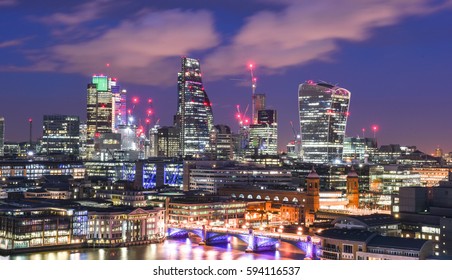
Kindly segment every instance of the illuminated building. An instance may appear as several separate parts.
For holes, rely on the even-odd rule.
[[[304,209],[305,226],[309,226],[313,224],[315,220],[315,213],[319,210],[320,206],[320,177],[313,168],[306,178],[306,201]]]
[[[432,256],[432,245],[431,241],[418,239],[419,240],[388,236],[383,236],[376,233],[360,229],[327,229],[315,234],[321,240],[320,258],[324,260],[420,260],[427,259]]]
[[[278,139],[278,130],[276,110],[260,110],[258,113],[258,123],[250,125],[249,136],[248,155],[277,155],[278,153],[277,149]]]
[[[213,119],[211,103],[206,93],[202,82],[200,66],[199,60],[183,57],[181,61],[182,70],[178,74],[178,108],[176,118],[176,125],[180,130],[180,153],[183,157],[188,155],[197,157],[201,156],[206,152],[206,148],[209,143],[210,132],[213,126]]]
[[[74,210],[64,209],[54,207],[42,208],[34,208],[30,209],[24,208],[11,207],[0,208],[0,251],[9,252],[24,249],[62,246],[71,244],[74,229],[73,225],[74,217],[80,212],[74,213]]]
[[[188,224],[199,225],[222,226],[229,225],[232,227],[240,227],[245,224],[246,202],[227,199],[220,197],[201,196],[197,197],[171,197],[167,207],[168,224]]]
[[[87,126],[86,122],[80,122],[79,131],[79,150],[80,156],[82,160],[85,160],[87,155],[86,153],[87,137]]]
[[[439,158],[443,157],[443,150],[439,147],[437,147],[434,152],[433,156],[435,157],[439,157]]]
[[[449,173],[452,172],[452,168],[443,167],[429,166],[419,167],[413,166],[412,168],[411,166],[411,171],[420,175],[420,180],[421,186],[430,187],[437,186],[439,185],[441,181],[447,181],[449,176]]]
[[[231,130],[229,126],[223,125],[215,125],[211,132],[210,147],[213,158],[219,160],[233,160],[233,146]]]
[[[363,138],[345,137],[343,147],[343,154],[342,159],[346,162],[350,162],[367,163],[369,159],[377,151],[377,146],[376,142],[374,138]]]
[[[116,130],[119,126],[128,124],[127,119],[127,94],[127,90],[125,89],[121,89],[117,82],[116,78],[111,78],[113,79],[109,79],[110,87],[112,92],[114,103],[114,118],[113,116],[114,122],[114,127]]]
[[[114,182],[122,180],[136,182],[135,190],[150,190],[166,186],[181,189],[183,182],[183,163],[171,158],[154,158],[154,159],[134,161],[107,161],[103,162],[99,161],[89,161],[85,162],[86,172],[87,176],[92,177],[101,177],[105,178],[110,182]],[[137,171],[139,173],[139,177],[137,180]]]
[[[352,208],[359,208],[359,179],[358,175],[353,168],[347,175],[346,190],[348,200],[348,204],[347,207]]]
[[[252,124],[258,124],[258,115],[260,110],[265,110],[266,108],[266,95],[264,94],[253,94],[252,98],[253,106],[253,117]]]
[[[25,177],[28,179],[39,179],[45,175],[71,175],[75,179],[83,179],[85,175],[85,168],[83,162],[71,161],[32,161],[32,162],[23,160],[25,161],[4,161],[0,162],[0,177]]]
[[[415,173],[408,168],[402,166],[394,165],[378,165],[374,166],[371,166],[369,171],[370,189],[372,191],[388,195],[394,194],[398,193],[400,189],[404,187],[415,186],[419,186],[421,183],[420,179],[421,177],[420,175]]]
[[[41,152],[44,154],[58,154],[71,155],[77,157],[79,154],[80,121],[78,116],[56,115],[44,115],[43,120],[43,128],[42,147]]]
[[[180,147],[180,141],[179,137],[181,132],[175,127],[163,127],[157,129],[157,157],[176,157],[179,155]]]
[[[93,76],[92,81],[87,87],[87,152],[87,158],[90,159],[94,157],[94,141],[95,137],[99,137],[101,133],[112,133],[114,126],[114,104],[115,106],[113,95],[111,89],[111,84],[107,76]]]
[[[347,120],[349,113],[350,92],[346,89],[342,88],[322,82],[316,83],[309,81],[300,85],[298,90],[299,110],[302,144],[303,161],[307,162],[318,163],[329,163],[342,160],[344,138]]]
[[[117,245],[141,244],[155,242],[159,242],[165,234],[165,210],[161,209],[152,209],[140,208],[134,209],[122,207],[115,208],[94,208],[89,210],[88,214],[89,218],[87,240],[87,244],[96,244],[96,246],[107,247]]]
[[[248,126],[242,125],[244,126],[241,126],[238,133],[232,135],[233,140],[234,154],[234,160],[238,160],[238,161],[242,160],[245,156],[249,149],[249,139],[250,127]]]
[[[158,155],[158,129],[161,127],[157,124],[149,130],[149,152],[148,157],[157,157]],[[177,143],[179,140],[177,135],[177,137]]]
[[[250,165],[236,165],[231,162],[223,161],[206,161],[202,162],[184,162],[184,190],[201,190],[216,193],[219,189],[227,187],[264,186],[292,186],[292,175],[290,171],[279,168],[267,168]]]
[[[5,119],[2,117],[0,117],[0,157],[3,157],[4,155],[4,148],[5,130]]]
[[[433,242],[435,255],[437,256],[452,257],[452,185],[450,181],[444,181],[438,186],[429,188],[427,187],[408,187],[400,189],[398,196],[396,197],[393,206],[393,214],[398,217],[402,224],[402,237],[419,239],[419,238],[431,240]]]

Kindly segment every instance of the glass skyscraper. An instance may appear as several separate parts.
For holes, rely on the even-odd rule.
[[[42,152],[48,154],[61,154],[78,156],[79,152],[80,123],[78,116],[56,115],[44,115],[43,120]]]
[[[213,126],[213,118],[210,100],[205,92],[202,80],[199,60],[196,59],[183,57],[181,61],[181,72],[178,73],[178,108],[176,118],[176,126],[180,132],[180,154],[183,156],[191,155],[197,157],[204,155],[206,152],[206,148],[209,143],[210,132]]]
[[[347,120],[349,113],[349,106],[351,93],[347,90],[327,83],[321,82],[316,83],[311,80],[299,85],[298,96],[301,134],[302,140],[302,153],[303,161],[315,163],[330,163],[342,160],[343,144]]]

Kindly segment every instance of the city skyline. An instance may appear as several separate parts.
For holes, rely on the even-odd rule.
[[[251,82],[247,65],[254,62],[257,79],[257,93],[265,93],[267,108],[278,110],[279,150],[283,149],[292,138],[290,122],[298,123],[297,100],[297,86],[308,80],[323,80],[348,89],[353,93],[346,135],[354,137],[362,134],[362,128],[366,129],[366,137],[372,136],[371,127],[376,124],[380,127],[377,136],[379,145],[395,143],[418,146],[420,150],[430,154],[438,145],[446,152],[452,151],[452,146],[448,140],[452,135],[445,117],[448,93],[439,81],[446,80],[452,71],[451,44],[450,14],[452,1],[382,1],[370,4],[344,0],[340,8],[335,2],[326,1],[322,4],[309,4],[292,1],[257,1],[239,6],[239,1],[212,4],[204,0],[188,4],[181,1],[169,3],[157,2],[151,6],[135,1],[127,7],[123,4],[113,6],[109,0],[100,0],[71,5],[44,1],[38,4],[26,4],[22,1],[0,1],[1,22],[16,27],[5,31],[0,42],[2,97],[0,116],[5,117],[6,141],[28,141],[28,117],[33,118],[34,140],[42,134],[41,117],[48,114],[78,115],[85,121],[86,82],[94,73],[117,77],[130,96],[138,96],[143,100],[153,97],[155,113],[161,124],[170,125],[177,106],[177,75],[180,56],[199,57],[203,68],[203,81],[213,106],[215,124],[227,124],[237,133],[238,127],[234,118],[237,103],[243,108],[251,104]],[[343,15],[321,23],[314,15],[336,13],[339,7]],[[292,23],[298,16],[307,22]],[[367,17],[359,16],[369,10],[374,11]],[[179,30],[181,21],[185,24],[183,31]],[[101,48],[102,44],[108,44],[109,48]]]

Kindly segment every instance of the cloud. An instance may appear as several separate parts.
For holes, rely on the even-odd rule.
[[[79,25],[83,23],[95,20],[101,17],[108,5],[107,4],[112,0],[93,0],[79,5],[74,8],[71,12],[67,13],[60,12],[52,14],[42,18],[36,18],[36,22],[37,21],[50,25],[59,25],[70,26]]]
[[[17,4],[17,0],[0,0],[0,7],[5,6],[12,6]]]
[[[362,41],[370,37],[372,30],[381,27],[395,24],[405,17],[410,16],[428,14],[452,6],[452,1],[408,0],[335,0],[309,1],[285,0],[287,7],[280,12],[263,11],[250,16],[229,45],[218,48],[207,57],[205,65],[211,75],[219,77],[243,72],[246,65],[252,61],[265,71],[271,72],[276,71],[292,66],[304,64],[313,60],[321,60],[330,59],[332,54],[339,49],[338,42],[342,40],[353,41]]]
[[[16,46],[20,45],[26,40],[28,39],[26,38],[24,39],[18,39],[6,41],[0,42],[0,48],[4,48]]]
[[[121,80],[138,84],[157,85],[164,85],[174,83],[179,63],[168,62],[191,52],[210,48],[216,46],[220,40],[214,29],[213,19],[210,13],[206,11],[194,11],[168,10],[166,11],[142,11],[139,16],[131,20],[125,20],[116,27],[102,33],[98,36],[87,41],[69,44],[62,44],[51,47],[48,52],[43,55],[32,55],[31,59],[35,61],[33,65],[24,69],[30,71],[57,71],[89,75],[100,72],[108,62],[111,66],[110,70],[116,73]]]

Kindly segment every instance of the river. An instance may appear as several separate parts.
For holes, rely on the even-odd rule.
[[[270,252],[248,253],[245,252],[246,244],[237,238],[232,238],[231,243],[218,246],[206,246],[198,244],[200,239],[196,237],[191,237],[184,240],[167,240],[162,243],[146,245],[117,248],[88,248],[30,253],[16,254],[8,256],[0,256],[0,260],[302,260],[305,256],[302,251],[289,244],[283,242],[277,251]]]

